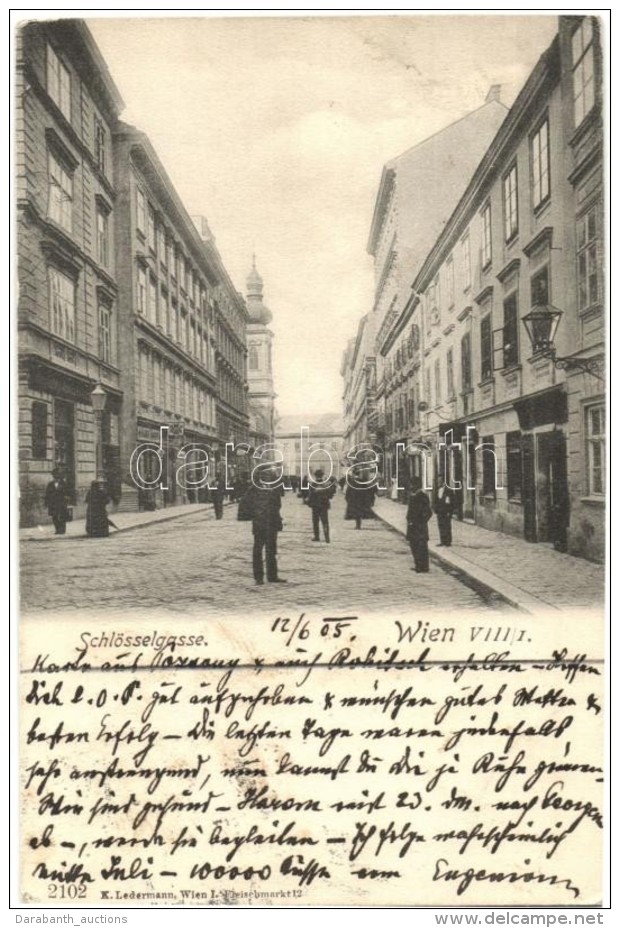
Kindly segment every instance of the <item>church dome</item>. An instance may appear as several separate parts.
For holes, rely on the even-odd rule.
[[[247,297],[247,305],[251,323],[267,325],[272,320],[272,313],[263,302],[263,280],[256,268],[255,256],[253,256],[253,262],[252,267],[246,279]]]

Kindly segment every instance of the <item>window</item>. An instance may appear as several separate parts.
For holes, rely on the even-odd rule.
[[[549,267],[545,266],[532,276],[530,283],[531,291],[531,306],[542,306],[550,304],[549,279]]]
[[[256,347],[250,347],[249,352],[249,369],[254,371],[258,370],[259,366],[258,356],[258,352]]]
[[[442,399],[441,392],[441,381],[440,360],[436,358],[434,365],[435,393],[435,399],[436,405],[440,404]]]
[[[35,460],[45,460],[47,456],[48,409],[47,404],[39,401],[33,401],[31,409],[31,426],[32,458]]]
[[[143,190],[137,189],[136,194],[136,225],[138,230],[145,236],[147,228],[146,213],[146,202]]]
[[[160,297],[161,315],[161,324],[169,337],[172,333],[172,320],[169,308],[169,301],[167,292],[162,289]]]
[[[187,348],[188,334],[188,321],[186,312],[181,312],[181,324],[180,341],[183,348]]]
[[[429,324],[436,324],[439,320],[439,278],[438,275],[428,289],[428,304]]]
[[[68,70],[60,60],[51,46],[48,43],[47,50],[47,90],[50,96],[60,109],[64,116],[71,121],[71,83],[70,74]]]
[[[448,395],[448,399],[453,398],[455,393],[454,388],[454,374],[453,355],[453,351],[450,347],[447,352],[446,359],[447,387]]]
[[[154,253],[156,249],[156,238],[155,215],[154,211],[149,205],[148,210],[148,246]]]
[[[504,300],[503,306],[504,310],[503,342],[504,368],[508,368],[516,366],[519,362],[518,327],[518,306],[517,293],[514,292]]]
[[[482,442],[480,448],[482,455],[482,479],[483,483],[482,490],[484,496],[496,497],[496,466],[495,443],[493,436],[487,436],[482,438]]]
[[[492,262],[491,211],[491,207],[489,202],[484,208],[482,212],[482,267],[485,268]]]
[[[97,226],[97,255],[99,263],[104,267],[108,267],[109,261],[109,238],[108,215],[102,208],[97,209],[97,216],[96,220]]]
[[[171,304],[171,335],[177,342],[179,339],[179,328],[178,309],[178,305],[176,300],[172,299]]]
[[[471,259],[470,238],[468,233],[462,240],[461,245],[462,270],[463,290],[466,291],[471,287]]]
[[[533,205],[535,209],[548,200],[550,193],[550,164],[549,141],[549,123],[546,119],[531,138],[531,152]]]
[[[446,296],[448,309],[454,307],[455,297],[455,287],[454,266],[453,257],[451,256],[447,259],[446,266]]]
[[[603,404],[586,408],[587,426],[588,479],[588,495],[601,496],[605,494],[605,406]]]
[[[73,179],[71,174],[66,170],[53,152],[48,152],[48,217],[68,231],[72,230],[73,206]]]
[[[168,411],[172,410],[171,394],[172,368],[167,364],[165,364],[163,373],[164,379],[164,408]]]
[[[431,373],[430,368],[425,368],[425,395],[426,403],[430,406],[432,401],[431,396]]]
[[[582,217],[578,220],[577,227],[578,288],[579,308],[581,310],[588,308],[599,301],[599,290],[597,248],[597,223],[596,208],[592,208]]]
[[[98,168],[104,173],[106,168],[106,134],[103,122],[96,115],[94,118],[94,142],[95,160]]]
[[[99,357],[105,362],[111,363],[112,359],[112,315],[110,307],[105,305],[100,304],[98,309],[99,331]]]
[[[504,236],[507,243],[518,233],[518,203],[517,168],[516,163],[504,177],[503,184],[504,228]]]
[[[480,328],[481,350],[481,377],[482,381],[488,380],[492,377],[493,371],[492,336],[492,330],[491,315],[489,314],[481,320]]]
[[[75,341],[75,283],[73,279],[68,277],[55,268],[49,268],[50,303],[51,317],[51,328],[53,333],[71,342]]]
[[[164,225],[159,225],[157,229],[157,250],[160,263],[165,266],[166,260],[166,235]]]
[[[522,486],[523,476],[521,442],[521,435],[520,431],[506,433],[506,440],[507,464],[507,493],[510,500],[520,501],[522,497]]]
[[[170,274],[174,277],[175,271],[175,254],[173,241],[170,239],[168,239],[167,246],[167,266]]]
[[[155,405],[160,406],[162,401],[162,390],[161,375],[162,373],[161,360],[158,355],[153,355],[153,395],[152,400]]]
[[[415,400],[414,391],[412,390],[409,398],[407,402],[407,409],[408,421],[411,427],[415,425],[416,409],[417,408]]]
[[[573,90],[575,127],[577,127],[594,106],[595,98],[594,69],[593,34],[592,19],[585,17],[572,36]]]
[[[463,392],[470,390],[472,386],[471,353],[471,338],[468,332],[461,338],[461,384]]]
[[[157,322],[157,287],[155,279],[149,276],[148,287],[148,306],[147,317],[151,323],[156,324]]]
[[[146,315],[147,313],[147,279],[146,270],[140,265],[137,272],[137,308],[139,313]]]

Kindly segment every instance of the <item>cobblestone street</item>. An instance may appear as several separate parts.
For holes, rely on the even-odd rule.
[[[320,608],[359,610],[401,608],[416,610],[432,608],[477,610],[510,608],[499,598],[488,597],[462,582],[458,574],[432,564],[429,575],[416,575],[407,541],[377,520],[365,522],[361,531],[356,531],[353,523],[344,521],[344,501],[339,493],[330,514],[332,544],[312,542],[311,511],[289,493],[283,502],[284,531],[279,535],[279,570],[287,585],[254,585],[251,563],[252,547],[251,524],[236,522],[236,505],[227,507],[221,522],[214,521],[212,510],[186,513],[178,518],[101,539],[76,538],[24,541],[21,548],[22,609],[26,612],[52,611],[133,610],[200,615],[263,612],[285,607],[289,610]]]

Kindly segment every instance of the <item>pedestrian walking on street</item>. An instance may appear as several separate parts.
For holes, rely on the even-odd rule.
[[[331,505],[331,500],[337,491],[337,483],[333,480],[324,482],[324,472],[317,468],[311,481],[306,502],[312,511],[313,541],[320,542],[320,525],[322,525],[325,542],[330,543],[328,511]]]
[[[353,473],[347,477],[347,488],[345,494],[346,505],[345,520],[354,520],[356,529],[361,529],[361,524],[364,519],[370,519],[374,518],[373,506],[377,490],[375,484],[368,485],[368,474],[363,473],[358,476]]]
[[[452,517],[455,506],[455,494],[444,482],[439,488],[436,495],[434,508],[437,520],[440,538],[439,546],[451,546],[452,542]]]
[[[86,532],[89,537],[107,537],[109,534],[109,521],[106,507],[110,500],[105,481],[100,480],[96,480],[91,483],[90,488],[86,495],[87,508],[86,513]]]
[[[48,513],[51,517],[55,528],[55,534],[65,534],[66,530],[66,524],[70,519],[69,498],[67,486],[61,471],[55,468],[52,472],[53,479],[46,486],[45,502]]]
[[[407,538],[409,542],[415,565],[414,570],[419,573],[429,571],[429,555],[428,542],[429,536],[428,523],[432,516],[432,509],[427,495],[417,483],[412,487],[407,510]]]
[[[269,583],[286,583],[286,580],[278,576],[277,552],[277,537],[283,526],[280,513],[282,495],[279,487],[270,486],[268,481],[273,481],[277,476],[274,471],[266,471],[260,475],[240,501],[238,515],[240,521],[252,521],[253,541],[253,571],[256,584],[263,585],[265,572]]]
[[[215,486],[211,488],[210,493],[212,504],[213,502],[215,516],[216,520],[221,520],[223,517],[223,506],[226,493],[226,480],[221,476],[216,479]]]

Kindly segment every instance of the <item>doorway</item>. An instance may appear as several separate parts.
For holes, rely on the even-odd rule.
[[[566,551],[566,537],[569,520],[569,500],[567,476],[566,441],[564,433],[558,429],[544,432],[522,436],[523,474],[524,536],[526,540],[534,542],[552,542],[557,550]]]
[[[75,445],[74,432],[74,409],[73,404],[56,398],[54,404],[54,467],[61,471],[65,479],[70,499],[75,501],[75,458],[74,449]]]

